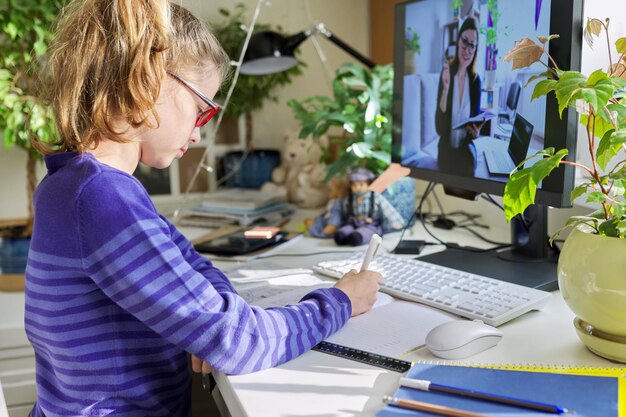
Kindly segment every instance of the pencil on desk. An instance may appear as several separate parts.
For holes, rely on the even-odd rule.
[[[570,410],[555,405],[511,397],[493,394],[462,388],[454,387],[433,383],[427,380],[419,380],[407,378],[400,378],[400,386],[426,391],[434,391],[482,400],[541,411],[553,413],[557,414],[570,413]]]
[[[384,396],[382,401],[388,404],[400,408],[430,413],[450,417],[488,417],[487,415],[454,408],[453,408],[417,401],[402,399],[396,397]]]

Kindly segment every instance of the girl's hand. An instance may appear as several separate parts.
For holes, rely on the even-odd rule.
[[[191,355],[192,367],[193,372],[205,374],[207,374],[211,373],[213,368],[206,362],[194,355]]]

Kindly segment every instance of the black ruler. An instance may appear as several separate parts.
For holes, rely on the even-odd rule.
[[[381,368],[401,373],[408,371],[411,367],[413,363],[381,355],[328,342],[322,341],[311,349],[313,350],[355,361],[364,363]]]

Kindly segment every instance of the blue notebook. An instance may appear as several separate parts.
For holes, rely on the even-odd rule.
[[[451,365],[415,364],[408,373],[407,378],[428,380],[441,384],[552,404],[575,411],[577,414],[562,414],[562,416],[591,417],[618,417],[618,402],[619,383],[624,375],[603,376],[597,375],[520,370],[482,368]],[[396,397],[461,409],[496,417],[553,416],[557,414],[548,413],[436,392],[427,392],[401,387],[394,393]],[[394,406],[386,406],[375,416],[380,417],[413,416],[432,416],[432,414],[402,409]]]

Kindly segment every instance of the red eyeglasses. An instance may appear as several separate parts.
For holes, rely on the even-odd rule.
[[[220,106],[201,92],[196,88],[178,76],[168,72],[169,75],[185,86],[201,99],[204,103],[208,105],[208,108],[198,115],[195,124],[196,127],[202,127],[217,113],[220,108]]]

